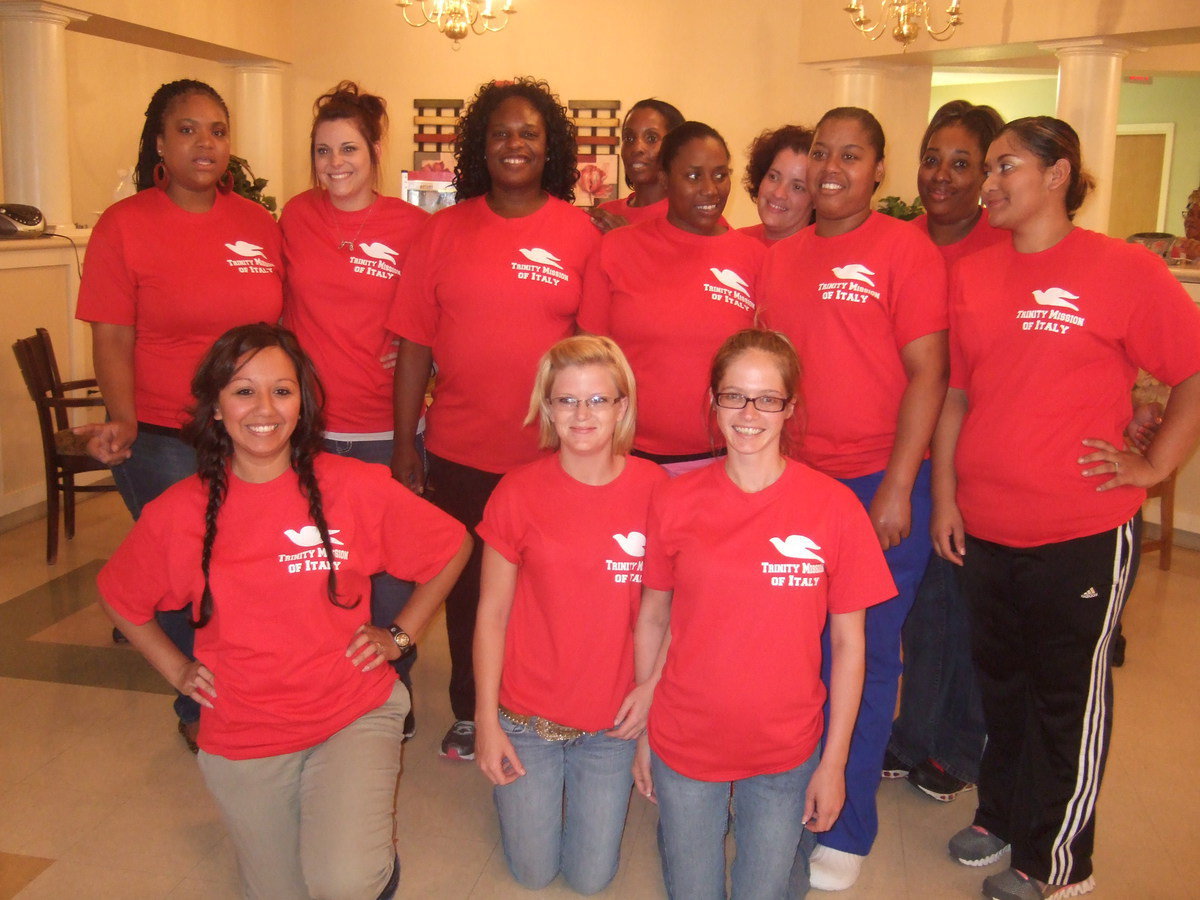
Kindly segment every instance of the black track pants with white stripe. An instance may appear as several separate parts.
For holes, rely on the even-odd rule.
[[[1012,844],[1012,866],[1041,882],[1071,884],[1091,876],[1095,809],[1108,749],[1112,720],[1111,641],[1138,566],[1141,514],[1118,528],[1097,535],[1031,548],[1013,548],[968,537],[962,584],[971,612],[973,656],[978,674],[988,734],[979,780],[979,806],[973,822]]]

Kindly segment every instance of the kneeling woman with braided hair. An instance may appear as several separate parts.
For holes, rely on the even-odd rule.
[[[406,651],[458,576],[472,545],[461,525],[392,480],[386,468],[322,453],[321,389],[311,363],[288,330],[259,323],[230,329],[209,349],[192,382],[195,407],[185,432],[196,448],[199,470],[152,501],[98,578],[102,606],[131,642],[176,689],[202,704],[199,763],[209,790],[220,807],[237,852],[244,896],[276,899],[330,896],[390,897],[400,872],[392,838],[393,804],[408,695],[387,663]],[[419,584],[391,629],[370,625],[370,575],[380,570]],[[178,651],[154,621],[155,610],[196,609],[195,661]]]

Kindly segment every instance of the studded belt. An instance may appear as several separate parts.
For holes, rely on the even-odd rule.
[[[566,726],[538,716],[517,714],[499,705],[499,714],[512,723],[527,727],[531,727],[538,736],[545,740],[552,741],[566,741],[575,739],[591,733],[583,730]]]

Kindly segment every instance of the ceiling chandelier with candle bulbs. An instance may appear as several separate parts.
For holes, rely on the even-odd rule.
[[[890,32],[894,39],[902,44],[904,51],[919,35],[923,28],[934,39],[940,41],[948,40],[963,21],[961,14],[959,0],[951,0],[945,12],[948,21],[940,28],[934,28],[929,22],[929,3],[924,0],[909,2],[902,0],[882,0],[879,22],[873,22],[868,16],[862,0],[848,0],[848,4],[843,10],[852,16],[852,25],[873,41]]]
[[[510,16],[516,13],[515,0],[397,0],[396,6],[400,6],[406,22],[415,28],[431,24],[454,42],[457,50],[461,40],[471,33],[479,35],[501,31],[506,27]],[[410,8],[415,8],[416,21],[410,17]]]

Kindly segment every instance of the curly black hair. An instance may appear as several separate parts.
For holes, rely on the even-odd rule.
[[[806,156],[811,147],[814,132],[806,127],[794,125],[784,125],[777,129],[764,130],[753,142],[749,149],[749,158],[743,182],[751,198],[757,201],[761,183],[779,152],[785,149],[789,149],[798,154]]]
[[[206,354],[193,377],[191,389],[196,405],[190,410],[191,420],[184,426],[183,436],[195,447],[200,480],[209,488],[201,562],[204,584],[198,618],[191,623],[195,629],[206,625],[213,614],[214,602],[210,584],[210,566],[220,510],[228,491],[228,465],[233,452],[232,442],[222,422],[215,418],[221,391],[228,385],[247,357],[269,347],[279,347],[289,358],[296,368],[300,397],[300,416],[291,438],[291,463],[298,476],[301,490],[308,501],[310,515],[319,532],[327,559],[334,560],[333,548],[324,511],[322,494],[314,472],[314,460],[323,449],[324,421],[322,411],[324,391],[311,361],[291,332],[278,325],[258,323],[238,326],[224,333]],[[326,593],[333,604],[343,608],[354,608],[361,598],[345,604],[338,598],[336,568],[330,565]]]
[[[568,202],[574,201],[574,184],[578,178],[576,129],[566,110],[545,81],[522,75],[511,82],[492,81],[482,85],[460,119],[455,144],[456,161],[454,182],[458,201],[486,194],[492,188],[485,158],[486,137],[489,118],[502,102],[512,96],[519,96],[530,102],[542,117],[546,127],[547,152],[542,177],[542,189],[551,195]]]
[[[182,79],[159,86],[153,95],[144,114],[145,120],[139,142],[138,158],[134,174],[134,182],[138,192],[154,186],[153,171],[159,160],[157,148],[157,138],[163,134],[167,113],[177,100],[192,94],[200,94],[208,97],[218,104],[228,121],[229,115],[228,108],[219,93],[206,83],[190,79]]]

